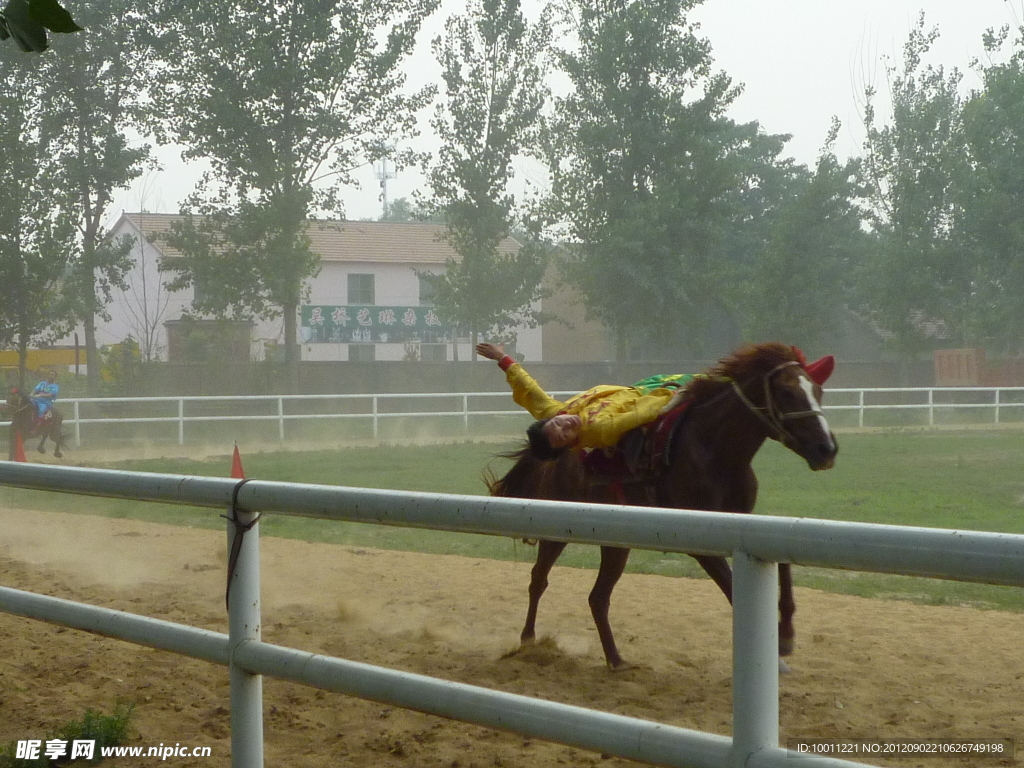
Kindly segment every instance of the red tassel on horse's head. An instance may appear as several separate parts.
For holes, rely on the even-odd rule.
[[[835,365],[835,359],[833,355],[827,355],[812,363],[808,363],[804,354],[798,347],[792,346],[791,348],[796,356],[797,360],[806,371],[813,382],[820,386],[826,382],[833,372]]]
[[[826,382],[833,372],[835,365],[835,359],[833,355],[827,355],[814,362],[804,365],[805,369],[813,382],[821,386]]]

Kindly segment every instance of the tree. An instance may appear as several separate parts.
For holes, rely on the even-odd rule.
[[[40,129],[37,109],[41,92],[40,81],[31,67],[18,63],[5,51],[0,51],[0,146],[18,150],[0,152],[0,341],[15,345],[19,352],[19,384],[24,386],[27,351],[31,343],[56,339],[67,333],[72,325],[70,308],[60,289],[74,247],[75,235],[71,201],[61,183],[54,162],[55,148]]]
[[[834,155],[834,145],[840,126],[835,119],[813,172],[809,172],[802,166],[791,176],[790,187],[775,205],[763,207],[770,212],[764,246],[756,249],[758,255],[736,282],[742,286],[745,332],[752,338],[785,339],[809,349],[828,341],[836,331],[835,324],[840,311],[854,299],[850,279],[865,250],[867,237],[862,228],[864,214],[858,203],[862,196],[859,162],[853,159],[842,164]]]
[[[551,218],[564,223],[570,243],[566,272],[582,291],[589,313],[615,332],[618,359],[625,359],[629,339],[654,336],[663,345],[672,343],[683,327],[697,346],[704,315],[721,295],[721,269],[726,225],[737,200],[734,193],[749,181],[749,155],[779,152],[782,142],[763,135],[756,124],[736,125],[723,114],[737,92],[725,74],[713,74],[709,42],[698,37],[685,16],[697,0],[570,0],[563,4],[563,22],[574,32],[579,46],[557,51],[557,63],[573,84],[573,92],[555,102],[555,113],[545,130],[547,159],[552,175],[552,193],[548,204]]]
[[[389,203],[384,213],[378,221],[384,222],[399,223],[422,222],[443,223],[443,218],[438,214],[429,212],[423,205],[416,201],[411,201],[403,196],[394,200]]]
[[[1008,60],[981,68],[983,87],[970,95],[963,107],[963,132],[967,155],[967,168],[956,191],[957,215],[954,228],[956,259],[949,262],[944,288],[949,294],[947,320],[955,338],[965,345],[990,347],[994,352],[1024,354],[1024,327],[1020,324],[1024,313],[1024,230],[1021,223],[1024,195],[1021,185],[1024,171],[1024,30],[1020,30]],[[1009,33],[1005,30],[986,35],[986,47],[993,53],[1003,46]]]
[[[444,103],[438,107],[432,124],[442,142],[438,160],[429,177],[434,196],[428,208],[444,218],[447,226],[447,239],[460,258],[448,260],[445,273],[434,278],[437,305],[448,320],[471,332],[474,348],[480,332],[498,336],[512,326],[536,321],[530,305],[539,299],[545,254],[537,236],[524,237],[521,249],[510,251],[501,247],[515,226],[525,224],[510,188],[513,160],[533,143],[547,92],[543,59],[549,46],[551,30],[546,14],[532,27],[523,17],[519,0],[471,0],[465,14],[448,19],[444,37],[433,40],[433,51],[441,65],[445,88]]]
[[[157,103],[168,117],[171,137],[187,147],[186,158],[207,158],[213,167],[183,210],[190,217],[173,234],[173,244],[182,251],[179,276],[171,287],[197,286],[196,311],[220,317],[283,316],[289,390],[297,392],[299,351],[296,319],[305,281],[317,269],[318,257],[310,251],[304,229],[310,212],[339,210],[337,189],[358,165],[385,157],[394,141],[413,132],[415,112],[429,101],[432,88],[408,96],[400,92],[405,81],[398,64],[412,49],[420,22],[436,6],[436,0],[233,0],[217,5],[168,0],[163,12],[165,60],[157,94]],[[408,151],[395,158],[400,165],[418,159]]]
[[[949,276],[962,256],[953,248],[952,229],[955,216],[955,189],[965,170],[962,128],[962,100],[959,93],[960,73],[955,69],[947,75],[943,68],[922,64],[939,32],[925,30],[923,13],[905,44],[902,69],[891,66],[888,71],[892,110],[891,123],[880,126],[874,105],[875,90],[867,89],[864,120],[866,129],[863,163],[872,227],[878,238],[858,278],[865,308],[879,324],[894,334],[893,346],[906,359],[930,347],[920,319],[947,320],[950,301]]]
[[[53,159],[61,182],[74,200],[73,215],[80,230],[80,242],[65,289],[84,328],[89,394],[100,394],[100,365],[96,336],[96,317],[107,318],[105,307],[111,300],[111,288],[125,288],[124,275],[131,266],[128,260],[130,243],[109,241],[102,227],[115,191],[129,186],[150,162],[150,146],[145,143],[132,143],[127,135],[143,133],[151,122],[146,89],[151,74],[152,50],[147,39],[149,23],[140,17],[132,0],[90,1],[78,7],[79,15],[96,34],[68,37],[55,41],[54,56],[45,58],[38,67],[43,86],[39,106],[41,129],[57,149]]]
[[[73,20],[70,14],[55,0],[9,0],[0,13],[0,42],[12,37],[22,52],[42,52],[48,48],[47,31],[58,33],[69,33],[83,30]]]

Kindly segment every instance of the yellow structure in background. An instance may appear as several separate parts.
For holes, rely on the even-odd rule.
[[[40,371],[49,367],[56,367],[73,371],[76,364],[76,349],[72,347],[56,347],[41,349],[29,349],[27,353],[26,368],[32,371]],[[17,368],[19,363],[18,350],[0,350],[0,369]],[[78,351],[78,364],[85,365],[84,349]]]

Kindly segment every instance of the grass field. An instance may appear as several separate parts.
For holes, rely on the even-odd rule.
[[[838,462],[832,471],[811,473],[797,456],[774,443],[767,443],[754,463],[760,483],[758,513],[904,525],[1024,533],[1024,432],[1016,430],[980,430],[957,432],[893,430],[885,432],[841,434]],[[306,452],[252,452],[242,455],[248,478],[446,493],[482,494],[486,491],[481,478],[486,466],[500,474],[509,464],[497,456],[506,446],[466,442],[418,447],[394,446]],[[262,534],[361,546],[531,561],[536,550],[511,539],[267,515],[261,524]],[[1024,589],[808,568],[795,569],[796,584],[843,593],[939,604],[964,604],[1024,612]],[[50,509],[212,528],[224,527],[218,512],[173,506],[0,489],[0,503],[26,508]],[[103,466],[125,470],[218,476],[229,475],[230,455],[202,461],[173,459],[120,462]],[[688,556],[636,550],[631,557],[629,570],[673,576],[702,577],[699,567]],[[580,567],[595,567],[598,557],[597,547],[570,546],[559,564]]]

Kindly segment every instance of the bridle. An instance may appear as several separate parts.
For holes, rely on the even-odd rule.
[[[765,406],[757,406],[749,399],[735,379],[731,381],[732,389],[743,404],[763,423],[768,427],[770,435],[784,445],[791,445],[799,442],[796,438],[785,426],[785,421],[823,415],[820,409],[812,408],[808,410],[787,412],[780,409],[776,404],[772,392],[771,382],[774,375],[780,371],[792,366],[801,366],[798,361],[788,361],[778,365],[763,376],[764,398]]]
[[[32,407],[32,403],[31,399],[25,396],[19,389],[10,393],[7,401],[4,406],[10,413],[12,417],[19,414]],[[11,401],[11,397],[16,397],[20,405],[12,406]]]

